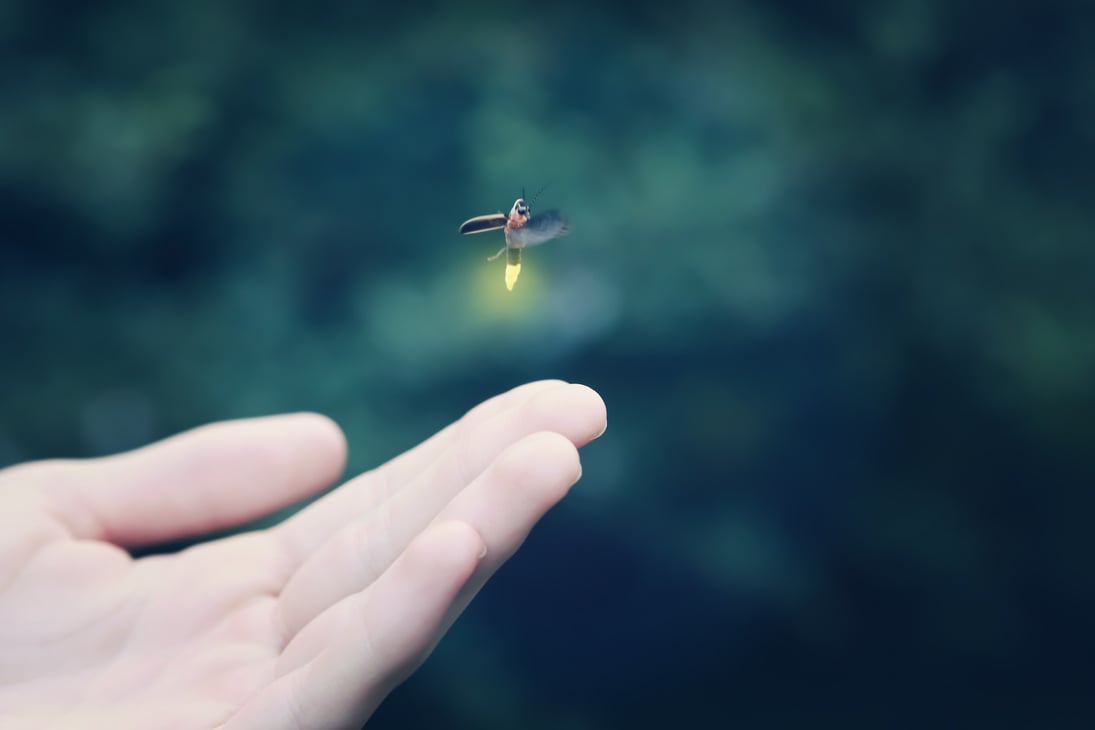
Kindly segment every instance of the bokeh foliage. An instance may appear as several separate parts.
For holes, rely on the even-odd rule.
[[[0,4],[0,464],[55,455],[88,456],[124,449],[205,421],[297,409],[323,410],[346,428],[354,474],[412,445],[484,397],[531,378],[558,377],[592,384],[608,401],[611,430],[585,454],[585,479],[476,603],[432,661],[375,718],[380,727],[429,722],[449,727],[600,727],[697,722],[798,726],[817,719],[887,727],[939,717],[1061,723],[1083,711],[1094,644],[1081,607],[1095,598],[1090,533],[1095,366],[1092,150],[1095,146],[1095,13],[1068,1],[1000,7],[971,2],[687,3],[379,6],[369,3],[141,3],[113,0],[81,6],[21,1]],[[484,262],[499,241],[456,236],[461,220],[501,209],[548,182],[537,205],[567,209],[574,234],[530,253],[515,293],[504,292],[501,266]]]

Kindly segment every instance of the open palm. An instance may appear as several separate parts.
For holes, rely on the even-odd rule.
[[[534,524],[581,475],[576,449],[603,432],[606,412],[598,395],[584,386],[545,381],[527,384],[486,402],[427,441],[377,469],[349,481],[277,526],[196,545],[177,554],[132,558],[126,548],[191,536],[243,523],[320,491],[339,477],[345,461],[345,442],[337,426],[319,415],[298,414],[209,425],[128,454],[94,460],[35,462],[0,471],[0,724],[5,728],[132,728],[319,729],[360,727],[390,690],[415,668],[492,573],[515,551]]]

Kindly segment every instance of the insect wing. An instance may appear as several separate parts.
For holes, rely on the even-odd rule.
[[[549,210],[532,216],[526,224],[520,228],[510,231],[511,244],[518,247],[534,246],[569,233],[569,222],[559,210]]]
[[[461,224],[459,231],[462,234],[471,234],[484,232],[504,228],[508,220],[507,216],[501,213],[493,214],[478,216],[470,219]]]

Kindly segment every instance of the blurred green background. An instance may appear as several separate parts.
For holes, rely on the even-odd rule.
[[[1020,5],[904,0],[822,2],[431,4],[217,2],[70,4],[10,0],[0,5],[0,466],[32,458],[109,454],[207,421],[308,408],[332,415],[349,434],[351,475],[413,445],[482,399],[526,380],[556,376],[596,387],[609,405],[610,431],[584,453],[584,479],[473,605],[430,661],[376,715],[372,727],[514,728],[908,726],[993,720],[998,726],[1081,727],[1094,674],[1092,538],[1095,422],[1095,183],[1095,48],[1091,5],[1063,2]],[[548,182],[535,210],[561,206],[572,217],[572,235],[528,252],[516,291],[504,291],[501,262],[486,264],[502,237],[456,235],[465,217],[499,211]]]

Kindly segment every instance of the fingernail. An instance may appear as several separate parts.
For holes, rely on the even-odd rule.
[[[477,556],[478,560],[482,561],[484,557],[485,557],[487,553],[487,549],[484,543],[480,549]]]

